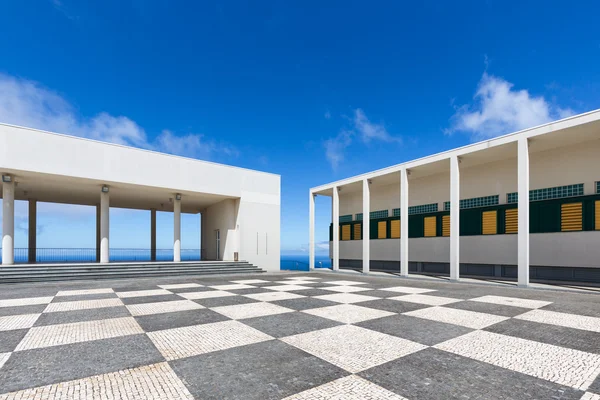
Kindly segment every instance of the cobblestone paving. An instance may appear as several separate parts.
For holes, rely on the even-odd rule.
[[[511,288],[499,286],[333,273],[286,273],[239,276],[192,277],[7,285],[0,289],[0,399],[245,399],[340,399],[571,399],[600,400],[600,298],[599,294]]]

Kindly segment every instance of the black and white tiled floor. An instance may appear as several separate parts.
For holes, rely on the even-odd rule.
[[[600,400],[600,299],[598,295],[439,282],[328,273],[254,275],[250,276],[104,281],[74,283],[3,286],[0,295],[0,399],[294,399],[575,399]]]

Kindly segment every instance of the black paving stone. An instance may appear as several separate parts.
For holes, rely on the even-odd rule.
[[[269,341],[260,343],[183,359],[170,362],[171,366],[197,399],[216,399],[220,400],[233,399],[255,400],[280,399],[342,377],[349,374],[345,371],[305,352],[279,341]]]
[[[359,373],[360,376],[387,389],[412,400],[453,399],[528,399],[556,399],[573,400],[581,398],[583,392],[513,371],[432,348],[429,348]]]
[[[173,293],[179,294],[184,293],[197,292],[210,291],[214,290],[214,289],[207,287],[202,286],[198,287],[179,288],[173,289],[166,289]]]
[[[125,306],[119,306],[115,307],[111,307],[83,310],[77,310],[62,312],[43,313],[35,323],[34,326],[42,326],[89,321],[125,317],[129,317],[131,315]]]
[[[244,304],[260,302],[257,300],[253,299],[243,296],[226,296],[222,297],[192,300],[205,307],[210,308],[224,306]]]
[[[122,298],[122,302],[127,305],[149,303],[171,301],[181,301],[183,298],[180,296],[173,294],[169,294],[165,295],[143,296],[138,297]]]
[[[0,307],[0,317],[6,316],[26,314],[31,314],[42,313],[46,308],[48,304],[42,304],[38,305],[21,306],[11,307]]]
[[[385,311],[393,312],[398,314],[425,308],[432,307],[428,305],[407,302],[394,300],[384,299],[379,300],[373,300],[357,303],[361,306],[380,310]]]
[[[600,394],[600,374],[590,386],[589,385],[588,391],[596,394]]]
[[[62,296],[54,297],[51,303],[65,302],[76,301],[97,300],[104,299],[119,298],[115,293],[103,293],[101,294],[90,294],[84,295],[66,296]]]
[[[29,330],[30,329],[20,329],[18,330],[0,331],[0,353],[12,352],[17,346]]]
[[[565,313],[569,313],[587,316],[600,318],[600,295],[592,295],[585,298],[568,299],[570,298],[557,300],[552,304],[539,309],[550,311]]]
[[[305,290],[301,290],[287,291],[287,292],[301,295],[306,296],[317,297],[315,296],[330,295],[336,293],[340,293],[327,290],[319,289],[303,289]]]
[[[296,310],[305,310],[309,309],[325,307],[329,306],[338,305],[339,303],[334,302],[325,300],[308,297],[300,298],[283,300],[273,301],[271,303],[284,307]]]
[[[243,323],[263,332],[273,337],[279,338],[307,332],[330,328],[342,324],[335,321],[299,312],[290,312],[290,313],[245,319],[244,318]]]
[[[464,301],[456,303],[448,304],[444,305],[444,307],[452,308],[483,313],[498,315],[498,316],[511,317],[511,318],[524,313],[531,311],[531,309],[526,308],[509,306],[473,301]]]
[[[400,293],[376,289],[372,289],[374,290],[369,290],[365,291],[357,292],[359,294],[376,297],[380,298],[384,298],[395,297],[403,294]]]
[[[228,320],[230,319],[212,310],[204,309],[200,309],[194,310],[140,316],[134,317],[143,330],[147,332],[196,325],[218,322]]]
[[[265,289],[258,287],[256,288],[241,289],[235,290],[226,290],[229,292],[234,293],[239,295],[252,294],[263,293],[268,292],[272,292],[271,290]]]
[[[0,377],[0,388],[3,393],[77,379],[138,366],[164,361],[164,359],[146,335],[142,334],[109,339],[38,349],[14,352],[1,370]]]

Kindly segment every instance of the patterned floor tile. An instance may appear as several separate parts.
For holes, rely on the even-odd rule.
[[[339,293],[335,294],[331,294],[319,296],[315,297],[315,298],[323,300],[332,301],[340,303],[344,303],[346,304],[363,302],[377,299],[376,297],[360,295],[361,294],[347,293]]]
[[[297,279],[306,280],[312,280],[317,281],[323,279],[319,277],[314,277],[303,276],[299,277],[289,277],[284,279],[295,280],[299,280]]]
[[[0,317],[13,315],[32,314],[37,313],[41,314],[48,304],[46,303],[43,304],[11,307],[0,308]]]
[[[263,316],[280,314],[295,311],[272,303],[258,302],[254,302],[254,303],[235,305],[216,307],[212,308],[212,310],[228,317],[232,319],[243,319]]]
[[[22,298],[8,299],[0,300],[0,308],[7,307],[25,306],[43,304],[47,304],[51,302],[54,296],[50,296],[48,297],[38,297]]]
[[[388,291],[378,289],[368,288],[367,287],[368,290],[361,292],[362,295],[366,295],[375,297],[383,299],[392,297],[396,297],[398,296],[398,292]]]
[[[80,342],[96,340],[143,333],[142,329],[132,317],[119,318],[104,320],[81,322],[68,324],[44,326],[31,328],[14,351],[19,351],[31,349],[62,345]]]
[[[281,340],[329,362],[352,373],[356,373],[426,348],[427,347],[401,338],[388,335],[351,325],[342,325],[340,326],[282,338]]]
[[[255,300],[268,302],[269,301],[287,300],[292,299],[304,298],[304,296],[297,294],[286,292],[280,292],[274,291],[276,292],[269,292],[244,295],[247,297]]]
[[[600,374],[590,386],[589,385],[588,391],[594,393],[600,394]]]
[[[407,295],[388,298],[392,300],[402,301],[420,304],[435,306],[440,306],[453,303],[459,302],[464,300],[451,298],[420,294],[411,294]]]
[[[119,307],[115,307],[92,309],[50,313],[41,314],[41,315],[33,326],[42,326],[64,324],[88,321],[100,320],[124,317],[130,317],[131,315],[125,306],[121,306]]]
[[[321,289],[331,291],[342,293],[347,293],[362,292],[372,290],[369,288],[353,286],[337,285],[335,285],[333,286],[322,287]]]
[[[229,320],[229,318],[208,309],[193,310],[173,312],[165,314],[155,314],[135,317],[136,320],[145,332],[150,332],[189,326],[220,322]]]
[[[451,399],[520,400],[545,399],[575,400],[580,398],[583,392],[479,361],[432,348],[423,350],[362,372],[358,375],[384,388],[410,399],[443,400]]]
[[[356,323],[372,319],[385,317],[388,316],[393,315],[393,313],[359,306],[352,304],[341,304],[333,306],[306,310],[302,312],[309,314],[314,315],[347,324]]]
[[[365,285],[368,283],[357,281],[343,280],[340,280],[336,281],[330,281],[324,282],[324,283],[332,285],[340,285],[344,286],[357,285]]]
[[[309,290],[313,289],[310,287],[293,284],[282,284],[284,285],[267,286],[262,288],[265,289],[277,291],[294,291]]]
[[[164,289],[151,289],[149,290],[140,290],[130,291],[116,292],[117,296],[120,298],[143,297],[152,296],[164,295],[168,295],[173,294],[169,291]]]
[[[316,308],[320,308],[340,304],[338,303],[324,300],[308,297],[301,298],[275,301],[273,303],[284,307],[299,311],[304,310]]]
[[[232,290],[247,289],[251,289],[255,288],[255,286],[243,284],[227,284],[223,285],[209,286],[213,289],[227,291]]]
[[[43,312],[45,313],[62,312],[69,311],[82,310],[86,310],[100,308],[115,307],[122,306],[123,302],[117,298],[112,299],[90,300],[70,301],[66,302],[50,303]]]
[[[12,330],[23,329],[32,327],[40,315],[41,314],[25,314],[21,315],[8,316],[0,317],[0,331],[8,331]]]
[[[311,289],[306,289],[295,291],[288,291],[291,293],[300,294],[304,296],[316,297],[325,295],[329,295],[333,293],[332,292],[327,290],[325,290],[318,288],[309,288]]]
[[[476,331],[437,345],[435,347],[442,350],[488,363],[580,390],[586,390],[600,372],[600,355],[588,353],[524,339],[483,331]]]
[[[243,323],[252,327],[273,337],[278,338],[333,327],[341,324],[335,321],[304,313],[298,312],[282,314],[274,315],[245,319]]]
[[[472,331],[472,329],[460,326],[403,315],[391,315],[391,316],[360,322],[355,325],[379,332],[399,337],[428,346],[431,346],[468,333]]]
[[[189,292],[177,294],[180,296],[190,300],[204,299],[231,296],[236,296],[236,294],[224,291],[216,290],[211,291],[193,292]]]
[[[112,293],[88,294],[66,296],[56,297],[55,296],[51,303],[70,302],[79,301],[92,300],[115,299],[119,298],[114,292]]]
[[[412,294],[419,294],[433,292],[437,290],[411,287],[399,286],[395,286],[393,287],[384,287],[379,289],[379,290],[395,292],[401,293]]]
[[[481,329],[505,320],[509,318],[494,315],[463,310],[454,309],[445,307],[431,307],[405,313],[404,315],[412,316],[447,323],[463,326],[474,329]]]
[[[531,310],[527,308],[523,308],[512,306],[507,306],[496,304],[482,302],[466,301],[459,302],[445,305],[445,307],[464,310],[490,314],[502,316],[511,318],[524,313]]]
[[[294,395],[287,397],[282,400],[316,400],[314,399],[333,400],[361,400],[365,399],[376,400],[407,400],[407,399],[383,388],[356,375],[350,375]]]
[[[182,289],[195,288],[202,287],[204,286],[197,283],[178,283],[180,284],[175,284],[157,285],[159,288],[168,290],[173,289]]]
[[[23,338],[27,332],[28,328],[13,330],[5,331],[0,331],[0,353],[8,353],[12,352]]]
[[[186,384],[192,394],[198,399],[231,400],[277,400],[346,375],[346,372],[318,358],[280,341],[267,341],[177,360],[169,363],[177,374]]]
[[[281,280],[283,281],[271,282],[275,284],[294,285],[314,285],[320,283],[310,280]]]
[[[495,304],[509,306],[519,307],[524,308],[535,309],[543,307],[553,303],[552,302],[511,297],[488,295],[484,296],[470,299],[470,301],[474,301]]]
[[[11,354],[12,353],[8,352],[6,353],[0,353],[0,369],[2,369],[2,368],[6,362],[10,358]]]
[[[595,394],[590,392],[586,392],[582,398],[581,396],[581,400],[600,400],[600,394]]]
[[[515,317],[515,318],[534,322],[560,326],[600,333],[600,318],[576,315],[575,314],[561,313],[552,311],[540,310],[534,310]]]
[[[429,306],[422,304],[403,302],[395,300],[385,299],[379,299],[359,303],[361,307],[366,307],[390,312],[399,314],[424,308],[429,307]]]
[[[179,301],[174,301],[128,305],[127,308],[130,312],[132,316],[141,316],[146,315],[168,313],[182,311],[201,309],[204,307],[190,300],[181,300]]]
[[[166,362],[148,365],[70,381],[24,390],[3,395],[0,395],[0,400],[26,400],[49,399],[53,400],[90,399],[98,400],[111,399],[131,400],[138,399],[185,399],[194,400],[192,396],[183,383]]]
[[[245,345],[270,340],[273,338],[255,329],[236,321],[226,321],[221,322],[170,329],[146,333],[156,347],[167,360],[172,360]]]
[[[248,285],[264,283],[269,283],[270,281],[258,279],[247,279],[245,280],[239,280],[231,281],[231,282],[239,284],[248,284]]]
[[[230,296],[213,298],[193,300],[195,302],[205,307],[210,308],[225,306],[239,305],[260,302],[245,296],[240,295],[238,296]]]
[[[84,295],[105,294],[110,294],[114,293],[113,288],[98,288],[96,289],[91,289],[71,290],[59,291],[56,295],[57,297],[66,296],[80,296]]]

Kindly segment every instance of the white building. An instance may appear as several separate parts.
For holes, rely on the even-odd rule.
[[[310,189],[310,244],[311,266],[314,266],[314,195],[332,196],[333,217],[330,239],[330,254],[334,269],[351,268],[368,272],[372,270],[396,271],[405,276],[411,273],[447,274],[455,281],[462,275],[518,278],[519,285],[526,286],[530,279],[557,279],[600,282],[600,156],[600,109],[544,125],[320,186]]]
[[[151,233],[148,242],[154,259],[156,252],[156,211],[172,211],[174,216],[174,232],[173,239],[174,261],[180,261],[181,241],[181,213],[201,214],[201,244],[203,259],[212,260],[245,260],[265,270],[279,270],[280,260],[280,176],[272,174],[180,157],[139,149],[10,125],[0,124],[0,172],[2,176],[1,189],[3,202],[2,245],[2,264],[12,264],[14,260],[14,200],[29,200],[29,260],[35,260],[36,240],[36,202],[48,202],[97,206],[97,260],[102,263],[109,262],[109,207],[151,210]]]

